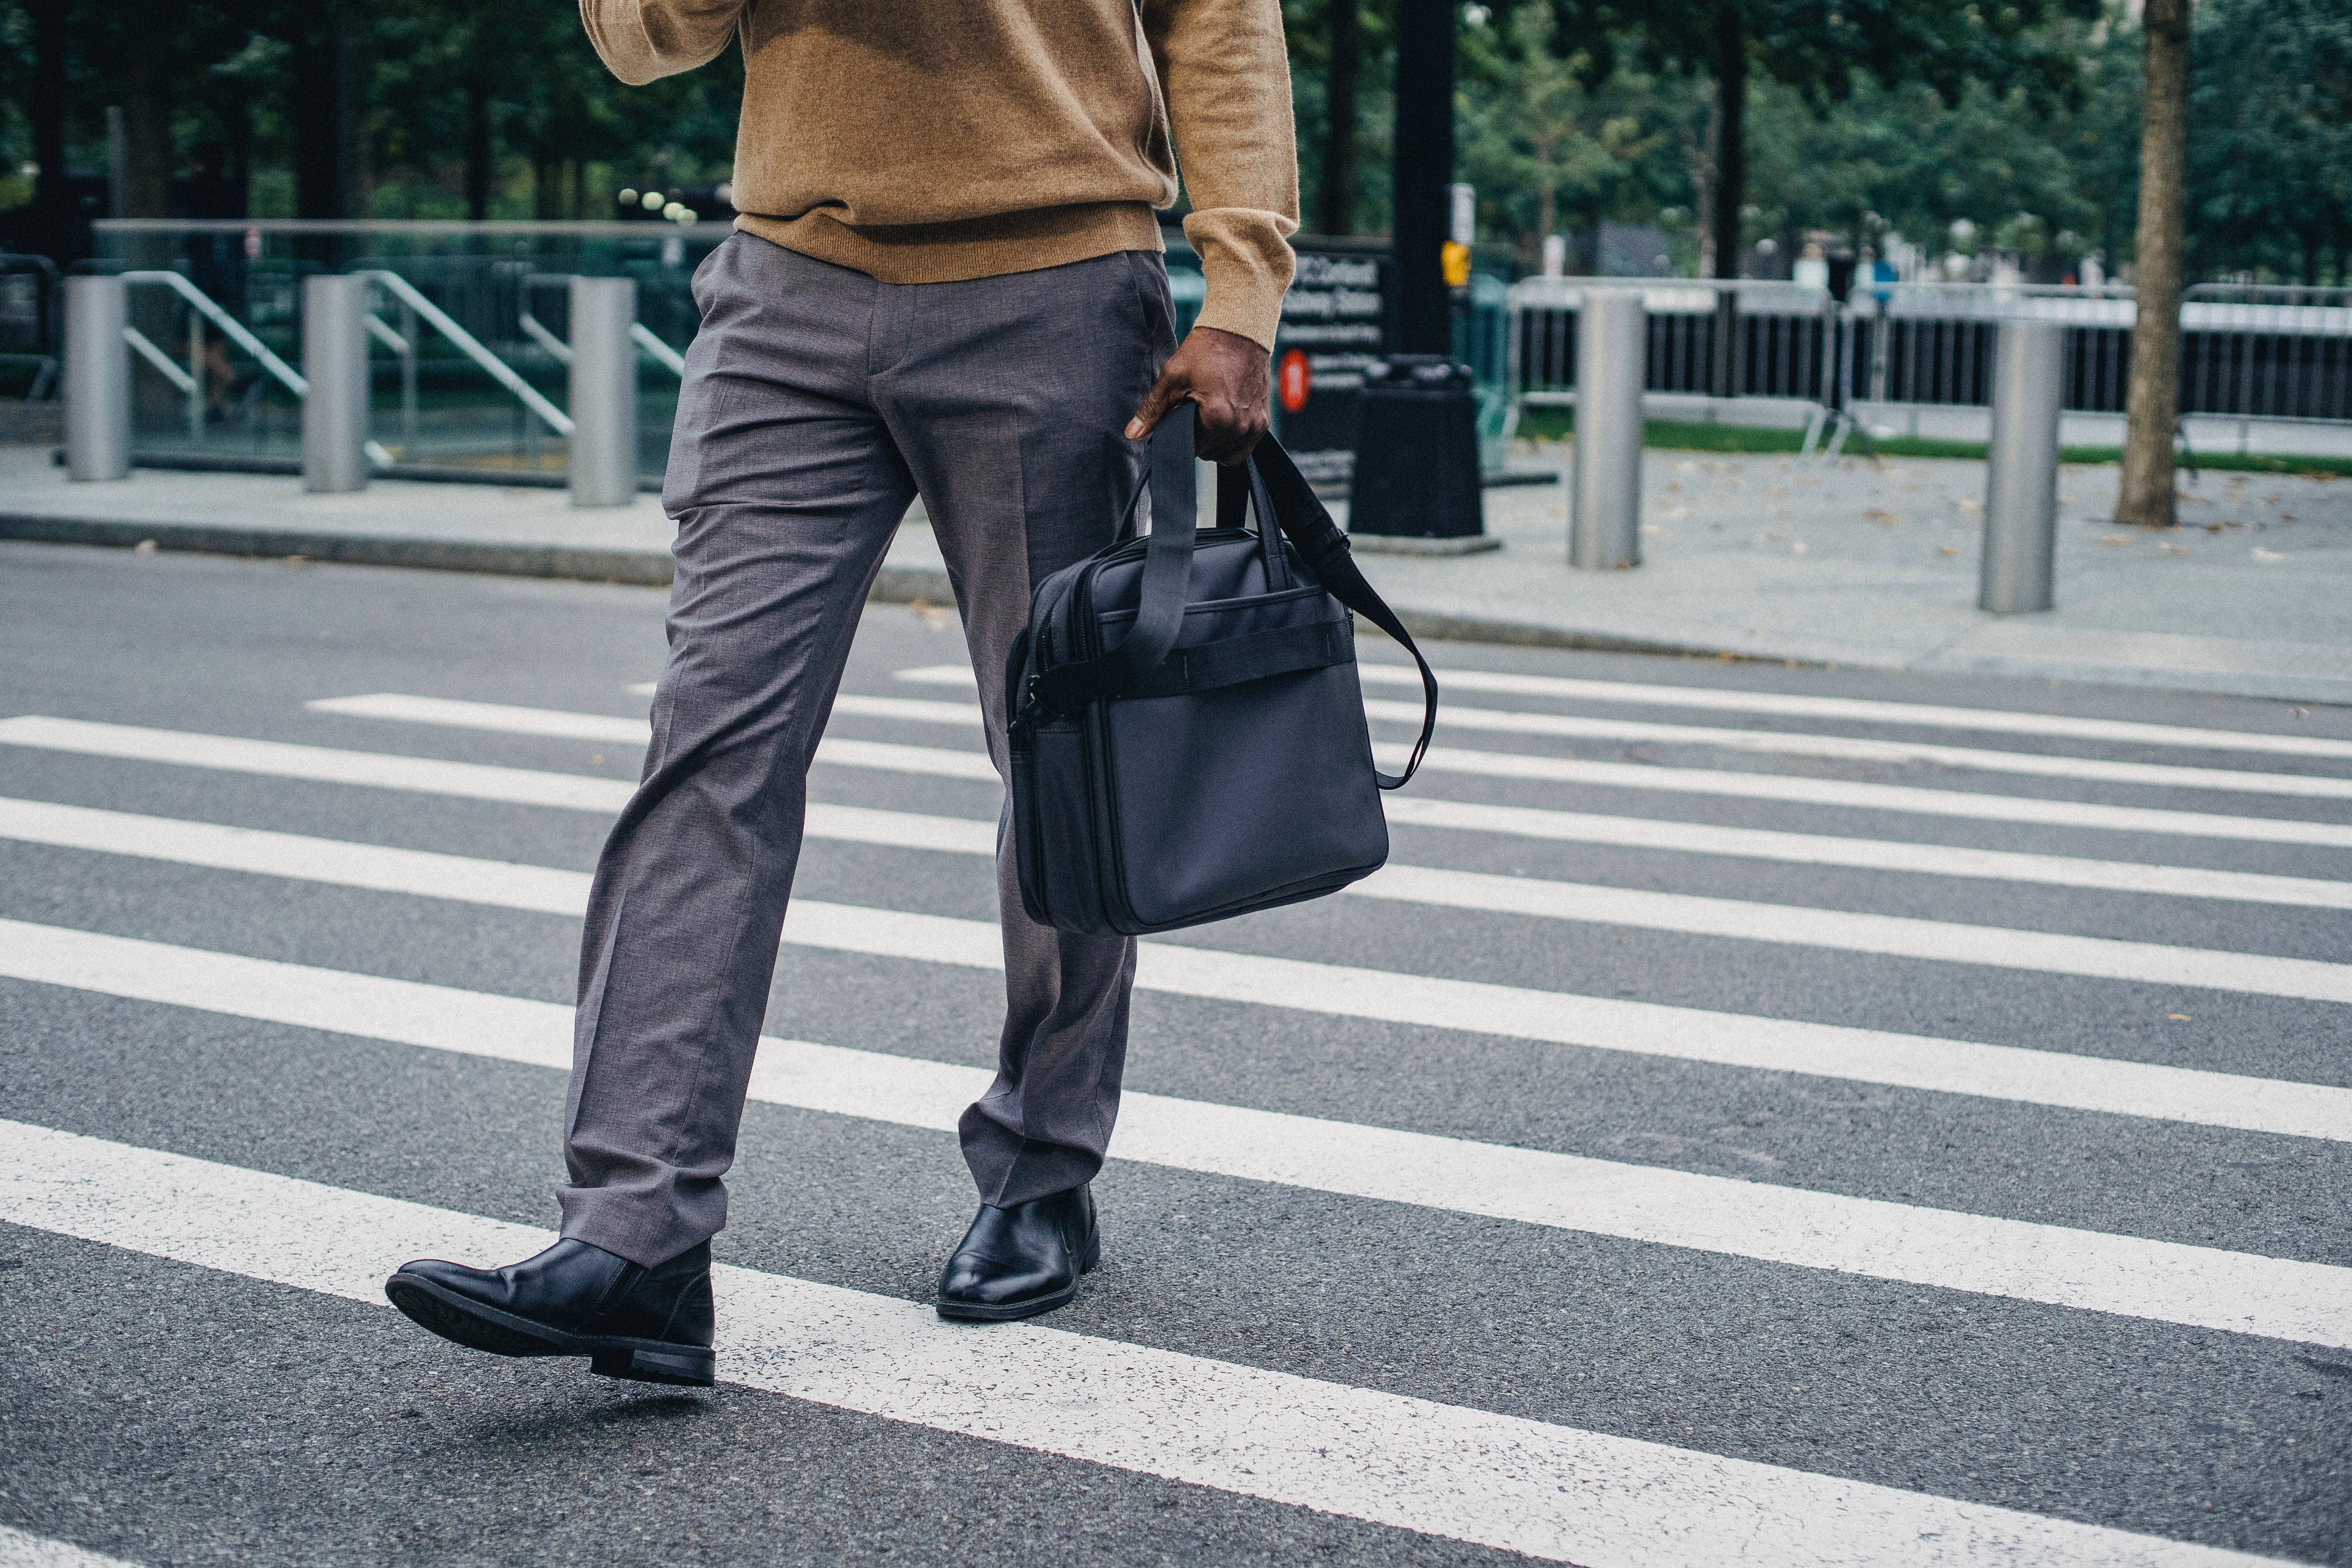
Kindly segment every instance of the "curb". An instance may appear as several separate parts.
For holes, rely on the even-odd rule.
[[[123,549],[152,541],[158,550],[259,559],[276,559],[665,587],[673,580],[673,561],[667,551],[581,549],[377,535],[131,521],[0,512],[0,539]],[[1400,618],[1415,637],[1526,647],[1722,658],[1720,649],[1402,610]],[[953,590],[944,568],[883,565],[868,592],[872,603],[952,605]]]
[[[297,559],[325,563],[380,566],[664,587],[673,581],[673,562],[667,551],[578,548],[363,534],[147,522],[0,512],[0,540],[125,549],[151,541],[158,550],[258,559]],[[952,590],[944,569],[885,565],[876,578],[868,597],[885,603],[952,603]]]

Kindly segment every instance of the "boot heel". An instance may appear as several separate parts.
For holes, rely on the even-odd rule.
[[[596,1374],[625,1380],[709,1388],[715,1383],[715,1352],[688,1346],[660,1348],[614,1348],[596,1351],[592,1357],[591,1371]]]
[[[1097,1231],[1088,1235],[1080,1251],[1078,1258],[1078,1268],[1081,1275],[1094,1270],[1099,1265],[1101,1255],[1100,1234]]]

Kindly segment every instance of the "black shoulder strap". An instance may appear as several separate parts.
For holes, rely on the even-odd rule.
[[[1381,789],[1400,788],[1417,771],[1433,738],[1438,702],[1438,689],[1434,675],[1409,632],[1355,565],[1347,538],[1271,433],[1261,439],[1248,461],[1260,489],[1272,500],[1273,516],[1328,593],[1404,647],[1418,666],[1425,693],[1423,726],[1402,774],[1376,774]]]

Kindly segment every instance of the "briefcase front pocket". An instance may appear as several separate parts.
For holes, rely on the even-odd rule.
[[[1109,880],[1118,895],[1118,923],[1138,931],[1160,930],[1318,896],[1368,875],[1384,862],[1389,847],[1352,663],[1299,671],[1197,694],[1116,700],[1102,708],[1103,778],[1109,796],[1101,824],[1115,858]]]

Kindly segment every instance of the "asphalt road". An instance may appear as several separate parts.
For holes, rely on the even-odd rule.
[[[1138,991],[1128,1088],[1174,1101],[1101,1179],[1107,1263],[1045,1335],[933,1325],[919,1309],[972,1204],[954,1142],[909,1100],[852,1112],[812,1089],[751,1104],[719,1253],[753,1292],[812,1281],[864,1328],[721,1324],[720,1388],[681,1395],[458,1352],[344,1283],[403,1260],[383,1224],[551,1226],[564,1076],[482,1027],[408,1023],[359,976],[416,983],[398,995],[570,1003],[579,920],[507,894],[394,887],[352,871],[357,845],[584,872],[611,811],[317,777],[316,748],[626,784],[639,760],[627,740],[520,731],[640,718],[664,655],[658,591],[18,545],[0,547],[0,1561],[79,1561],[51,1542],[135,1563],[1471,1563],[1532,1553],[1587,1563],[2208,1562],[2168,1542],[2310,1563],[2352,1563],[2352,711],[2131,690],[1459,646],[1431,648],[1439,668],[1614,685],[1451,682],[1435,767],[1406,796],[1511,811],[1394,828],[1394,861],[1429,876],[1164,938],[1175,949],[1311,964],[1286,1006],[1223,976]],[[908,938],[859,936],[861,910],[992,919],[985,858],[889,841],[812,837],[797,893],[853,910],[788,932],[767,1032],[854,1051],[875,1084],[991,1062],[1001,993],[987,969]],[[892,705],[963,700],[929,670],[963,657],[948,616],[872,608],[832,737],[972,754],[978,725]],[[827,761],[811,779],[814,804],[990,822],[992,782]],[[507,705],[505,729],[306,707],[368,693]],[[1864,738],[2007,756],[1837,757],[1808,737]],[[1758,710],[1755,693],[1922,705],[1906,711]],[[1561,734],[1517,714],[1743,731]],[[203,837],[191,824],[303,837],[265,868],[255,835]],[[226,763],[190,736],[285,742]],[[1456,1159],[1512,1173],[1488,1190],[1451,1183]],[[1219,1106],[1314,1120],[1235,1127]],[[2107,720],[2229,733],[2100,732]],[[2065,760],[2204,771],[2145,776]]]

